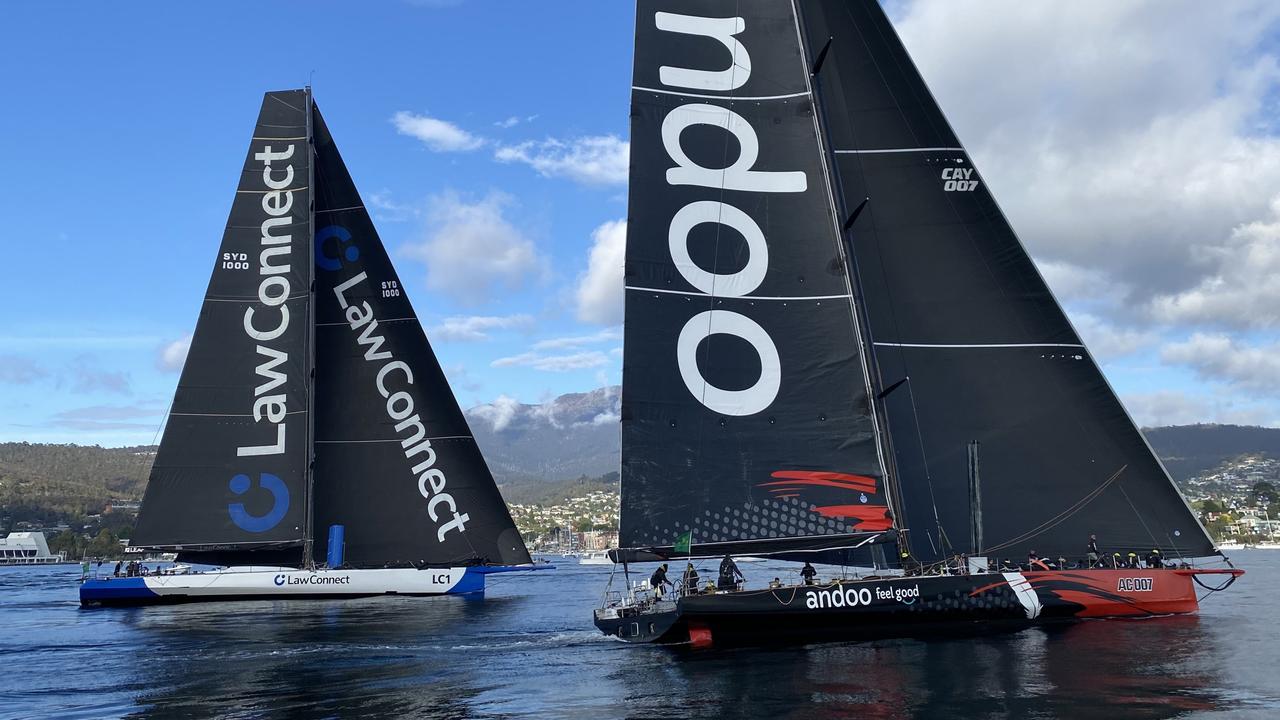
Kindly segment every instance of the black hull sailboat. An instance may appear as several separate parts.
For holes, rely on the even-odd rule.
[[[1197,584],[1220,590],[1242,571],[1206,565],[1223,559],[1116,396],[995,202],[876,0],[638,0],[633,80],[622,417],[622,512],[617,563],[664,561],[682,561],[742,553],[863,568],[822,584],[679,591],[660,598],[644,581],[609,593],[594,618],[601,631],[628,641],[714,644],[823,639],[1009,626],[1074,619],[1195,612]],[[1217,584],[1198,576],[1222,572]]]
[[[131,605],[219,600],[316,598],[480,593],[488,573],[531,567],[529,555],[332,138],[308,89],[266,93],[195,331],[145,493],[132,544],[160,552],[178,553],[179,569],[143,576],[89,578],[80,585],[80,601],[87,605]]]

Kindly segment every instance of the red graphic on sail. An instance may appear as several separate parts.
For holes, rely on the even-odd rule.
[[[893,524],[886,505],[868,504],[867,496],[877,494],[878,481],[873,477],[828,471],[779,470],[771,474],[775,481],[760,483],[759,487],[768,488],[770,493],[779,498],[802,497],[806,490],[824,490],[828,488],[856,493],[860,502],[856,504],[850,503],[815,505],[814,511],[825,517],[856,520],[853,529],[861,531],[877,531],[891,529]]]

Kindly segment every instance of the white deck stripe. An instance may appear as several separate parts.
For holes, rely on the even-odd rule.
[[[958,152],[965,152],[964,148],[952,147],[929,147],[925,148],[909,148],[887,149],[847,150],[833,150],[837,154],[871,154],[894,153],[935,152],[939,151]]]
[[[806,91],[788,94],[768,96],[727,96],[703,94],[652,88],[637,86],[633,86],[633,90],[686,97],[732,101],[758,101],[787,99],[799,97],[807,97],[810,93]]]
[[[713,296],[698,292],[651,288],[632,286],[626,286],[627,290],[691,296],[708,298],[734,300],[769,300],[792,301],[842,299],[847,299],[851,296],[847,294],[816,296],[757,296],[753,295],[739,296]]]
[[[904,343],[875,342],[874,346],[891,347],[923,348],[963,349],[982,348],[1085,348],[1080,344],[1038,343],[1028,343],[1024,344],[1012,343],[978,344],[938,344]]]

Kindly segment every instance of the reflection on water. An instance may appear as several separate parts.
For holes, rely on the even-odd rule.
[[[1280,553],[1259,552],[1238,558],[1251,573],[1231,590],[1208,601],[1201,616],[1134,621],[1095,621],[988,636],[832,644],[762,650],[694,651],[627,645],[598,635],[589,621],[609,568],[568,566],[555,572],[493,578],[487,600],[396,598],[307,603],[259,602],[82,611],[75,604],[74,568],[10,568],[0,571],[0,613],[8,631],[0,636],[0,664],[42,668],[35,676],[0,675],[0,716],[63,717],[418,717],[527,716],[576,718],[655,717],[899,718],[1020,717],[1167,718],[1222,713],[1234,717],[1280,717],[1280,696],[1273,670],[1280,662],[1280,632],[1273,621],[1273,599],[1280,590]],[[777,575],[774,568],[754,566],[748,574]]]

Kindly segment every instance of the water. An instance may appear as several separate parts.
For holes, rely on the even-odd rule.
[[[779,649],[692,652],[623,644],[599,635],[589,621],[610,567],[568,565],[551,572],[490,577],[487,600],[394,598],[304,603],[254,602],[126,609],[80,610],[76,600],[77,566],[0,568],[0,717],[506,717],[609,718],[615,717],[1054,718],[1280,717],[1280,628],[1275,607],[1280,591],[1280,551],[1237,551],[1232,558],[1250,572],[1233,587],[1206,600],[1199,616],[1127,621],[1096,621],[975,639],[876,641]],[[779,573],[754,562],[741,567],[756,582]]]

